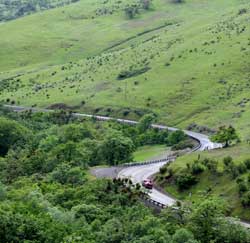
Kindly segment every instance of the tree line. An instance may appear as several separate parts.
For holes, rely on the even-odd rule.
[[[129,180],[98,180],[91,177],[88,170],[88,166],[97,165],[101,163],[109,164],[128,160],[136,146],[136,141],[140,144],[156,136],[162,137],[166,131],[156,131],[149,127],[153,119],[151,115],[142,118],[138,126],[132,127],[112,122],[102,123],[92,120],[79,120],[66,112],[58,112],[45,114],[28,112],[17,114],[2,110],[0,119],[0,238],[3,243],[37,242],[96,243],[126,243],[130,242],[139,243],[200,243],[215,242],[242,243],[250,242],[249,232],[241,226],[229,220],[224,216],[227,211],[227,205],[223,202],[214,199],[206,200],[202,204],[189,207],[183,206],[177,211],[171,208],[163,210],[160,214],[156,215],[148,208],[143,205],[140,198],[141,193],[140,186],[133,186]],[[149,139],[136,140],[135,131],[141,134],[151,132],[155,135]],[[171,134],[172,142],[179,141],[180,131],[178,136]]]

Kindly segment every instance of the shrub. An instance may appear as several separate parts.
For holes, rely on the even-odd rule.
[[[167,168],[164,166],[165,167],[161,167],[160,170],[160,174],[165,174],[167,172]]]
[[[152,3],[152,0],[141,0],[140,2],[142,6],[143,9],[148,10],[149,10]]]
[[[144,67],[144,68],[132,70],[128,70],[122,71],[118,74],[117,79],[120,80],[121,80],[137,76],[142,74],[145,73],[150,70],[150,67]]]
[[[28,139],[30,133],[29,133],[28,129],[27,129],[15,121],[0,117],[0,156],[3,156],[7,154],[8,150],[16,145],[23,145]]]
[[[182,141],[181,141],[177,144],[173,146],[172,145],[172,150],[181,150],[189,148],[192,149],[194,145],[188,140],[184,140]]]
[[[169,177],[173,176],[173,169],[172,168],[168,168],[167,173],[168,171],[168,175]]]
[[[250,159],[246,159],[244,162],[245,165],[247,169],[250,169]]]
[[[206,166],[207,167],[209,171],[214,173],[217,172],[218,162],[218,161],[211,159],[205,158],[202,162],[202,164]]]
[[[184,3],[184,0],[172,0],[172,3]]]
[[[242,182],[241,182],[238,184],[239,188],[239,193],[241,194],[247,191],[248,189],[248,187],[245,181]]]
[[[183,190],[188,189],[193,185],[194,185],[198,182],[197,178],[193,176],[194,175],[187,173],[189,174],[181,174],[176,177],[176,183],[178,187],[179,190]]]
[[[239,172],[238,167],[233,164],[231,164],[228,169],[229,173],[231,174],[233,179],[235,179],[239,174]]]
[[[129,19],[133,19],[135,16],[135,15],[139,13],[139,10],[137,6],[135,5],[131,6],[127,6],[124,10],[126,15]]]
[[[180,130],[176,130],[178,131],[175,131],[171,133],[170,134],[168,138],[168,142],[170,146],[173,145],[175,145],[182,141],[186,138],[186,136],[184,132]]]
[[[247,9],[245,8],[243,8],[239,10],[238,15],[241,15],[247,13]]]
[[[233,160],[231,156],[228,156],[224,158],[223,161],[224,165],[227,166],[233,162]]]
[[[193,175],[197,175],[203,172],[205,169],[204,164],[203,166],[200,162],[196,161],[192,164],[191,168],[191,172]]]
[[[244,174],[247,170],[247,168],[245,164],[244,163],[240,163],[237,167],[238,170],[240,174]]]
[[[246,192],[241,199],[241,202],[244,207],[249,207],[250,205],[250,191],[248,192]]]

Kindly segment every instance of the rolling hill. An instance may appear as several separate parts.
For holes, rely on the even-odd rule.
[[[149,9],[138,8],[138,13],[130,19],[123,10],[129,6],[137,6],[139,1],[117,1],[83,0],[73,4],[37,13],[15,20],[0,25],[0,71],[0,97],[4,103],[43,107],[62,106],[85,112],[93,112],[108,115],[137,118],[147,112],[153,112],[159,115],[159,121],[184,128],[193,123],[215,128],[222,124],[234,124],[244,141],[250,137],[250,130],[248,122],[250,113],[250,57],[250,29],[249,25],[250,13],[250,3],[245,0],[188,0],[179,4],[169,0],[154,0]]]

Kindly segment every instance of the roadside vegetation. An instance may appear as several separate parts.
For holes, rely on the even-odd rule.
[[[249,161],[250,157],[249,148],[249,144],[241,143],[230,147],[218,150],[188,155],[178,158],[175,162],[170,165],[163,167],[157,177],[158,183],[168,192],[179,199],[189,204],[193,204],[195,202],[200,202],[207,198],[213,197],[214,196],[222,198],[230,204],[231,215],[239,217],[246,220],[250,220],[249,182],[250,170]]]
[[[138,243],[199,243],[216,242],[243,243],[250,242],[250,233],[238,223],[225,217],[228,213],[228,207],[225,202],[215,199],[206,200],[201,204],[196,204],[191,207],[181,207],[179,211],[170,208],[163,211],[159,214],[155,214],[141,202],[141,196],[140,185],[133,186],[129,180],[101,180],[90,177],[88,167],[102,163],[110,165],[115,163],[130,160],[133,149],[133,139],[124,132],[129,130],[120,124],[109,122],[100,123],[94,120],[77,119],[62,111],[48,114],[26,112],[17,114],[1,110],[0,125],[0,237],[2,243],[42,242],[121,243],[133,242]],[[144,129],[148,127],[141,123],[137,128]],[[202,215],[207,215],[205,219]]]
[[[134,161],[148,161],[155,158],[164,157],[164,154],[166,158],[167,156],[167,155],[170,151],[170,149],[164,145],[147,145],[139,147],[136,151],[135,151],[133,155],[134,159]]]

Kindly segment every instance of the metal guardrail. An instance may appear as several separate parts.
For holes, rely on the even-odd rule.
[[[107,121],[114,120],[120,123],[122,123],[130,125],[135,125],[139,123],[136,121],[129,120],[123,119],[116,119],[109,117],[94,115],[83,114],[77,113],[72,112],[72,116],[79,117],[84,117],[93,118],[97,120],[103,121]],[[146,161],[142,162],[128,163],[120,165],[119,166],[119,167],[123,167],[140,166],[159,163],[162,162],[172,162],[176,160],[177,156],[169,156],[166,158],[158,160]],[[5,107],[13,110],[18,112],[19,111],[28,111],[26,110],[33,112],[53,112],[53,110],[47,109],[27,108],[28,107],[15,106],[5,105]],[[150,198],[151,197],[147,197],[143,199],[155,206],[162,208],[162,209],[167,207],[167,206]],[[166,127],[167,126],[157,125],[154,124],[150,127],[155,128],[156,128],[160,130],[168,129],[169,130],[178,130],[178,129]],[[198,142],[198,145],[190,151],[190,153],[194,152],[200,149],[201,148],[201,144],[199,140],[191,136],[190,136]]]
[[[167,205],[165,205],[161,203],[150,198],[143,198],[143,200],[145,200],[151,204],[160,208],[163,209],[167,208]]]
[[[125,167],[140,166],[146,165],[159,163],[162,162],[171,162],[175,160],[176,158],[176,156],[169,156],[163,159],[157,160],[147,161],[141,162],[137,162],[127,163],[119,165],[119,167]]]

